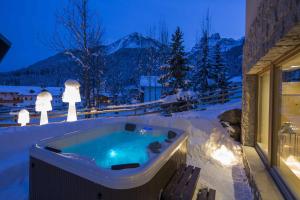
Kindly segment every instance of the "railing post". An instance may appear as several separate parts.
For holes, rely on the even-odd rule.
[[[225,95],[224,91],[221,91],[222,97],[222,104],[226,103],[225,102]]]

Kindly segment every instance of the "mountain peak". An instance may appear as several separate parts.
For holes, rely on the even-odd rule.
[[[115,42],[111,43],[107,48],[107,52],[110,54],[114,53],[117,51],[121,49],[128,48],[148,48],[152,47],[157,48],[161,45],[158,41],[152,38],[148,37],[145,36],[137,32],[134,32],[120,39]]]
[[[211,39],[216,40],[220,40],[221,38],[220,34],[219,33],[215,33],[211,35],[210,38]]]

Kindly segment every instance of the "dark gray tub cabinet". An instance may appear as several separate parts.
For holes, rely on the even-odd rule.
[[[186,163],[186,140],[181,146],[161,168],[153,178],[147,183],[139,187],[128,189],[111,189],[69,172],[38,159],[30,156],[30,200],[157,200],[159,197],[161,192],[166,186],[175,172],[181,165]]]

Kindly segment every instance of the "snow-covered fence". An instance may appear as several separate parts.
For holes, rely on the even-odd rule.
[[[79,119],[92,118],[104,117],[127,116],[134,116],[147,114],[151,114],[160,112],[160,104],[163,102],[159,100],[157,101],[149,102],[137,104],[111,106],[100,109],[93,108],[91,109],[81,109],[77,110],[77,115]],[[18,112],[14,112],[16,113],[6,114],[0,115],[0,127],[18,126],[17,122],[17,118]],[[49,112],[48,117],[50,122],[59,122],[67,120],[67,110],[61,111],[55,110],[57,111]],[[30,125],[37,125],[41,116],[37,113],[32,111],[30,114],[30,118],[31,120]]]
[[[105,117],[126,116],[132,116],[159,113],[163,111],[178,112],[194,109],[204,109],[208,106],[214,104],[221,104],[236,99],[240,99],[242,96],[242,86],[237,86],[235,87],[231,87],[225,90],[217,90],[206,93],[199,94],[197,98],[189,99],[188,100],[184,99],[181,100],[179,99],[173,101],[169,101],[165,99],[155,101],[136,104],[107,106],[109,107],[99,109],[81,109],[77,110],[78,119],[91,118]],[[18,126],[17,121],[17,112],[11,115],[7,114],[0,114],[0,127],[14,126]],[[49,112],[48,117],[50,122],[59,122],[67,120],[67,111],[52,111],[54,112]],[[31,120],[30,124],[38,124],[40,116],[36,112],[30,112],[30,118]]]
[[[216,90],[206,93],[199,94],[199,98],[197,99],[197,103],[198,107],[203,108],[204,106],[204,109],[207,105],[216,104],[222,104],[232,100],[239,99],[243,98],[242,97],[242,86],[234,86],[236,87],[232,87],[222,90]]]

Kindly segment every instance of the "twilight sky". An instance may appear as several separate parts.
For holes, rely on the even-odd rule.
[[[91,0],[91,8],[98,13],[105,28],[105,39],[107,43],[111,42],[133,32],[146,33],[148,28],[159,23],[159,21],[164,20],[168,26],[170,34],[173,32],[176,26],[180,26],[184,33],[186,50],[190,50],[195,43],[195,39],[201,28],[201,21],[209,7],[212,19],[212,32],[219,32],[222,37],[231,37],[236,39],[244,36],[245,22],[245,0]],[[7,71],[22,68],[48,57],[56,53],[43,44],[44,38],[49,38],[53,32],[55,21],[54,13],[61,8],[66,0],[1,0],[0,7],[0,32],[12,42],[12,46],[0,65],[0,71]]]

